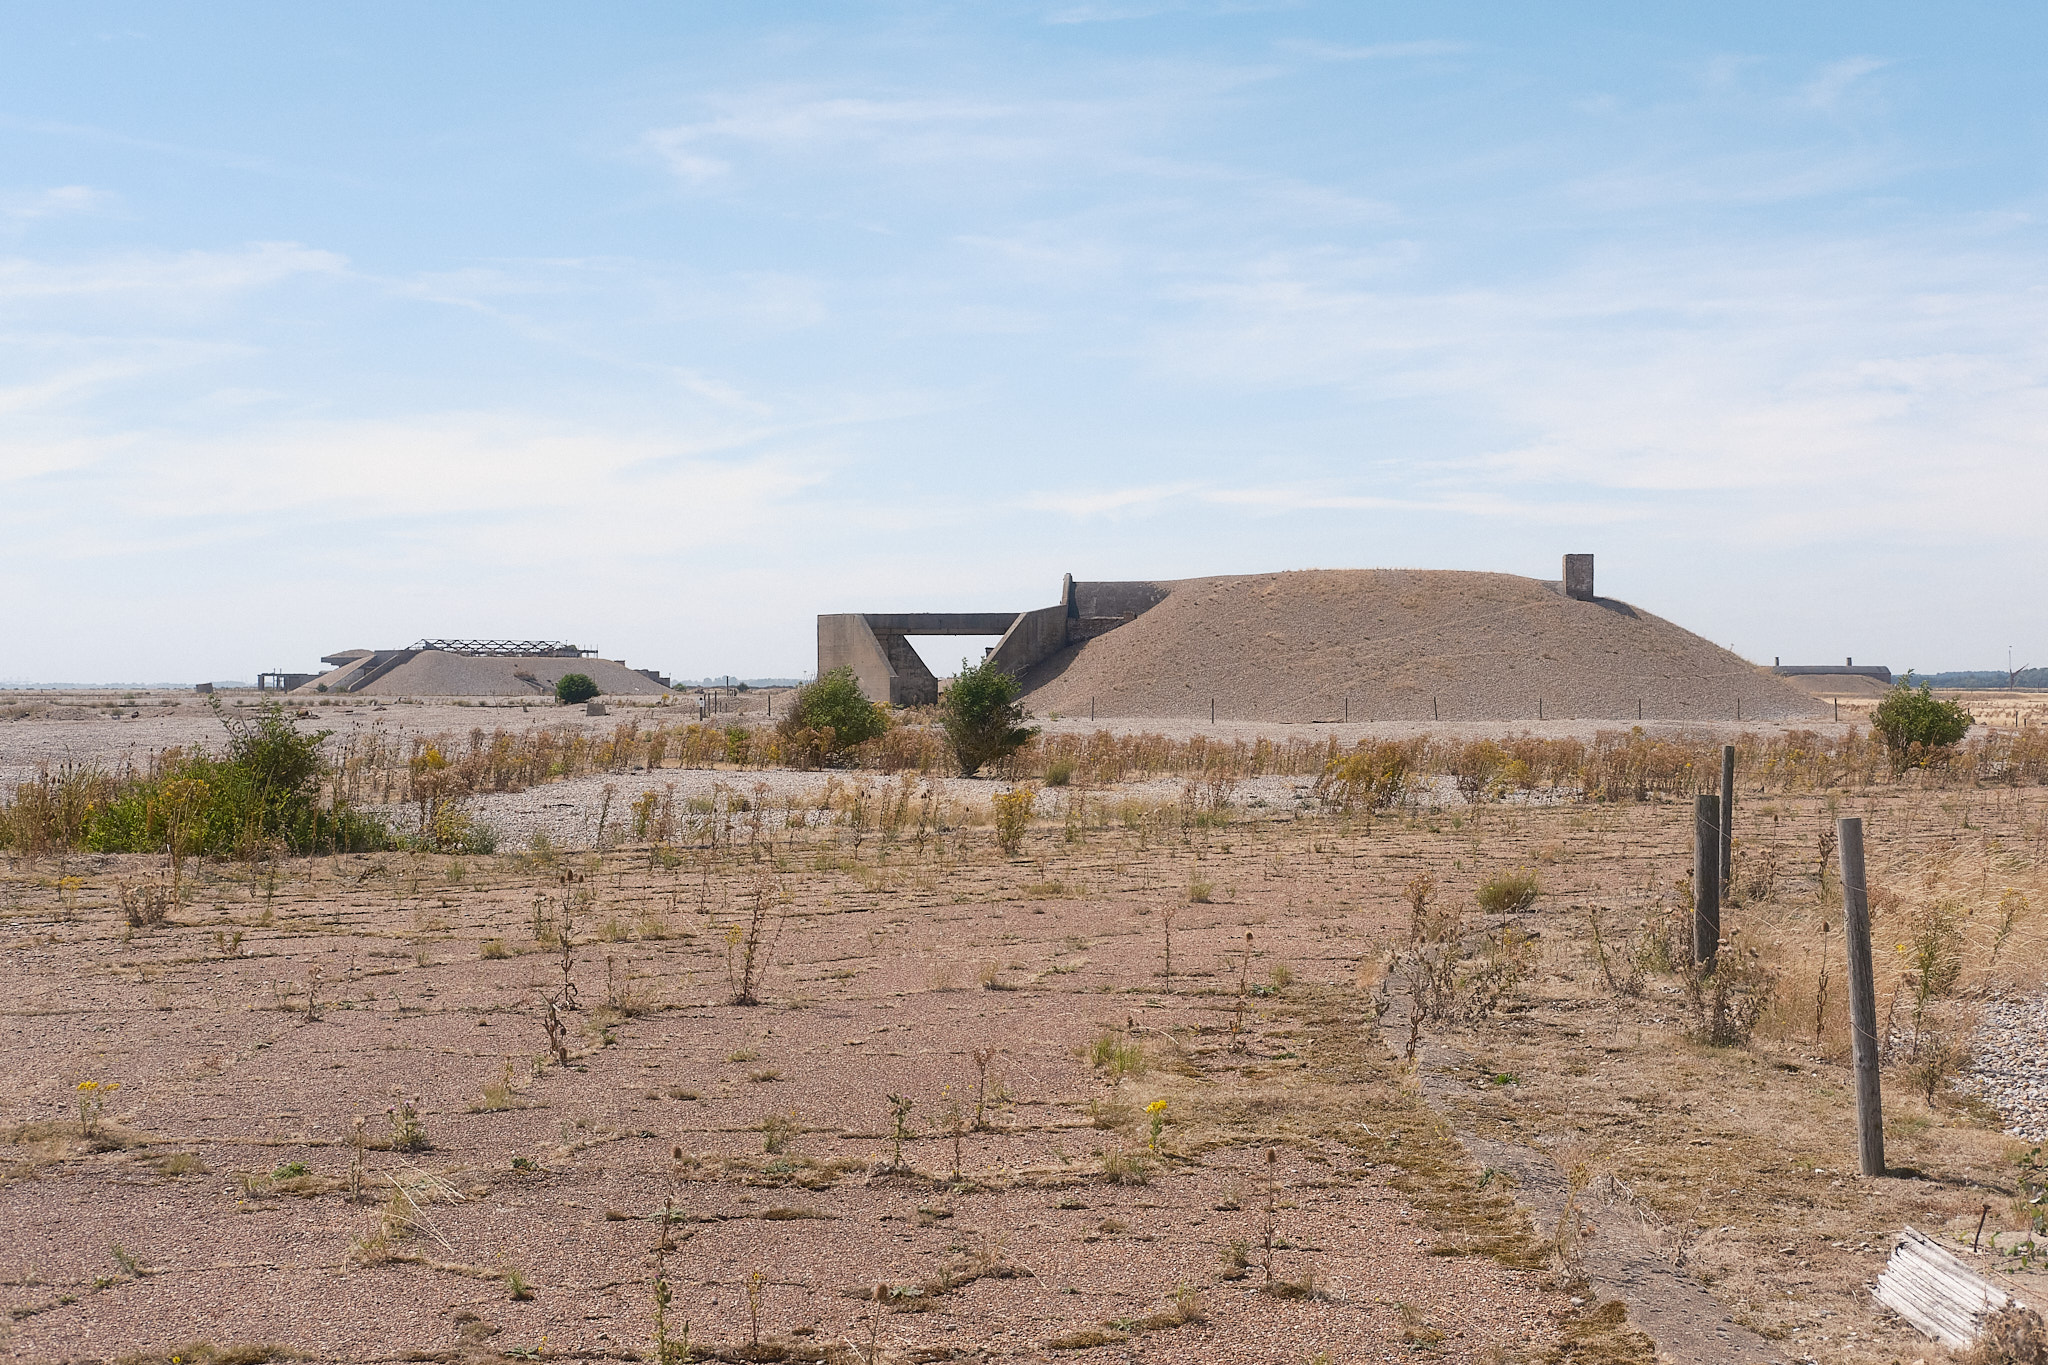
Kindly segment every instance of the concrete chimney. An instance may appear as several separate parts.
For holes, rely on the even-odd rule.
[[[1577,600],[1594,601],[1594,555],[1588,554],[1567,554],[1563,556],[1563,582],[1566,595]]]

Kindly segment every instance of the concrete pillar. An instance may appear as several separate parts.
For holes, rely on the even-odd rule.
[[[1564,590],[1567,596],[1577,600],[1594,601],[1594,556],[1590,554],[1566,554],[1563,558],[1563,576]]]

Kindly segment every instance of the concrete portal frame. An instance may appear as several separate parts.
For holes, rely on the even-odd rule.
[[[1063,577],[1059,604],[1025,612],[847,613],[818,616],[818,676],[841,667],[851,668],[866,697],[895,706],[935,705],[939,695],[939,682],[906,639],[912,635],[996,635],[1002,638],[988,658],[1004,671],[1018,677],[1066,647],[1119,627],[1164,598],[1166,592],[1150,582],[1077,583],[1070,574]]]

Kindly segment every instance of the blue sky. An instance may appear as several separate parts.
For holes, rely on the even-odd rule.
[[[223,679],[426,636],[564,637],[679,674],[793,674],[811,666],[816,612],[1049,604],[1059,581],[1393,564],[1555,575],[1563,551],[1597,552],[1601,587],[1762,660],[1847,657],[1925,669],[2048,662],[2040,512],[2048,503],[2048,243],[2042,235],[2044,13],[2031,6],[1085,4],[1034,5],[6,5],[0,32],[0,679]]]

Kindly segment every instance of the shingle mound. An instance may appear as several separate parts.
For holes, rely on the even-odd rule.
[[[602,695],[659,695],[666,690],[660,683],[616,660],[555,656],[533,657],[474,656],[435,651],[423,651],[358,689],[364,695],[552,697],[557,680],[567,673],[582,673],[592,678]],[[357,666],[353,661],[308,682],[295,691],[310,692],[338,686]]]
[[[1062,651],[1022,678],[1033,712],[1105,717],[1206,717],[1213,697],[1217,718],[1276,722],[1476,720],[1737,720],[1767,720],[1819,718],[1825,711],[1813,698],[1691,632],[1615,599],[1573,600],[1555,583],[1494,573],[1417,570],[1311,570],[1164,582],[1165,599],[1120,628]]]

